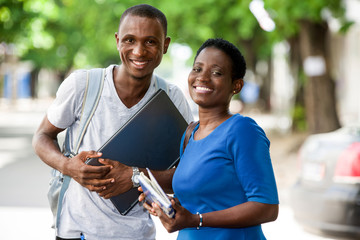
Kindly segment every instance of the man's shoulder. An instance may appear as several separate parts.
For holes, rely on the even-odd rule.
[[[83,89],[82,90],[86,87],[86,84],[88,76],[89,71],[96,68],[91,68],[93,69],[77,69],[73,71],[65,78],[64,83],[70,85],[71,85],[77,89],[79,90]]]
[[[158,88],[161,89],[162,89],[167,92],[168,95],[171,96],[175,94],[181,94],[182,96],[182,92],[178,86],[172,82],[162,77],[157,74],[154,73],[155,78],[157,82]]]
[[[64,82],[65,81],[73,81],[74,83],[78,83],[82,81],[82,80],[86,80],[87,72],[87,70],[85,69],[78,69],[73,71],[65,78]]]

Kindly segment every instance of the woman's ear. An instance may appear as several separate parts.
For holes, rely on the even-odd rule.
[[[236,94],[240,92],[244,85],[244,83],[243,79],[239,78],[241,79],[237,79],[233,81],[233,87],[234,85],[233,90],[234,94]]]

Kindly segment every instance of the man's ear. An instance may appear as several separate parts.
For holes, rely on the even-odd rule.
[[[118,34],[119,33],[115,32],[115,36],[116,40],[117,50],[119,50],[119,41]]]
[[[243,79],[239,78],[241,79],[237,79],[233,81],[233,83],[234,89],[233,87],[234,94],[236,94],[240,92],[244,85],[244,83]]]
[[[165,39],[164,46],[163,54],[166,54],[170,43],[171,39],[170,37],[166,37]]]

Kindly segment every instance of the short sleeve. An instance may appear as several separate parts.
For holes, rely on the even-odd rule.
[[[243,117],[233,128],[234,133],[229,140],[229,150],[234,160],[236,174],[245,192],[248,201],[253,201],[271,204],[278,204],[278,196],[275,178],[269,151],[270,143],[264,131],[250,118]]]
[[[47,111],[47,118],[54,126],[58,128],[65,129],[73,124],[79,117],[81,113],[82,102],[86,85],[86,70],[78,70],[68,76],[61,84],[56,94],[56,97],[54,101],[50,106]]]

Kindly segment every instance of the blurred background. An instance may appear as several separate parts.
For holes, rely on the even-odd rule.
[[[54,97],[59,84],[75,69],[101,67],[120,63],[114,35],[118,28],[119,18],[125,9],[135,4],[146,3],[155,6],[164,12],[168,20],[168,34],[172,39],[169,51],[156,71],[159,75],[176,84],[187,94],[187,78],[197,48],[208,38],[221,37],[235,44],[244,54],[248,68],[245,78],[245,85],[241,93],[235,96],[231,104],[231,110],[252,117],[263,127],[271,141],[271,154],[280,194],[281,206],[279,218],[276,222],[264,225],[264,231],[268,239],[360,239],[360,169],[360,150],[355,149],[344,157],[344,151],[360,141],[360,80],[360,0],[230,0],[226,1],[206,0],[187,0],[177,1],[155,0],[144,1],[126,0],[0,0],[0,195],[0,239],[50,239],[54,235],[50,228],[51,216],[46,197],[50,169],[36,157],[31,147],[31,137]],[[343,172],[339,176],[337,168],[339,157],[351,167],[349,175]],[[166,234],[159,224],[159,239],[169,239],[175,236]],[[314,136],[327,141],[320,140],[307,144]],[[300,206],[296,199],[310,203]],[[304,145],[310,146],[313,151],[304,151]],[[314,191],[322,195],[309,197]],[[196,108],[189,98],[195,116]],[[337,195],[329,195],[336,189]]]

